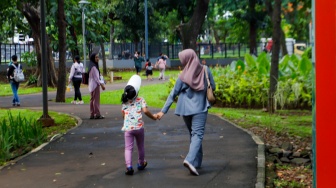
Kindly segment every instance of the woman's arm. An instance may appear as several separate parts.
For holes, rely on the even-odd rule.
[[[179,78],[176,81],[176,82],[173,89],[171,91],[168,97],[167,98],[167,99],[164,106],[161,111],[161,112],[165,114],[166,113],[167,113],[170,107],[174,101],[174,100],[180,93],[182,89],[183,83]]]
[[[213,76],[211,72],[209,67],[207,68],[208,72],[208,76],[210,81],[210,85],[211,85],[213,91],[215,91],[216,87],[216,85],[214,81]]]
[[[72,78],[73,78],[75,70],[74,64],[71,66],[69,78],[69,83],[70,83]]]

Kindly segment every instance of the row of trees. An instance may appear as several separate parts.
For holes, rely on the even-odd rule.
[[[260,37],[268,37],[272,35],[274,42],[274,51],[284,43],[285,37],[293,37],[299,40],[308,40],[308,31],[310,0],[248,0],[243,1],[231,0],[224,1],[220,0],[148,0],[149,30],[149,41],[154,42],[168,39],[170,43],[181,42],[184,48],[191,48],[196,49],[196,43],[205,38],[210,42],[218,43],[223,42],[249,42],[252,54],[257,47],[257,42]],[[48,86],[57,87],[57,102],[65,101],[66,72],[65,67],[65,50],[70,49],[74,55],[80,54],[80,44],[82,43],[81,10],[77,0],[50,0],[46,2],[47,12],[47,48]],[[85,12],[86,16],[86,38],[89,43],[99,43],[104,54],[103,43],[108,41],[112,42],[117,41],[138,43],[144,39],[144,0],[130,0],[126,1],[112,0],[102,0],[98,1],[91,1]],[[12,36],[16,26],[19,32],[28,33],[34,38],[38,62],[35,75],[39,78],[37,85],[41,85],[41,67],[40,24],[40,0],[4,0],[0,6],[1,15],[0,28],[3,34],[0,41]],[[58,51],[60,55],[59,60],[59,69],[57,73],[54,67],[54,61],[52,57],[52,51]],[[276,55],[272,59],[272,66],[278,61]],[[106,74],[106,67],[104,61],[103,74]],[[285,46],[282,51],[286,53]]]

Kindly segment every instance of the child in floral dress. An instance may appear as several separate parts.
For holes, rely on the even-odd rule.
[[[138,150],[138,159],[137,170],[144,170],[147,165],[147,161],[145,160],[144,143],[144,123],[142,117],[142,112],[146,114],[150,119],[156,120],[156,117],[148,110],[146,102],[144,98],[138,97],[138,93],[140,88],[141,83],[141,79],[139,75],[135,75],[131,77],[131,78],[125,88],[121,98],[122,102],[122,112],[124,119],[124,124],[121,131],[124,131],[125,145],[125,156],[126,170],[125,175],[133,175],[134,171],[132,164],[132,153],[134,145],[134,139],[136,139],[137,146]]]

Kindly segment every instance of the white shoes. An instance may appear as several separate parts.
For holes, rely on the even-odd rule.
[[[194,166],[191,164],[186,160],[185,159],[183,163],[185,167],[189,169],[189,170],[192,175],[199,176],[199,174]]]
[[[77,101],[79,102],[75,101],[71,101],[71,104],[84,104],[84,101]]]

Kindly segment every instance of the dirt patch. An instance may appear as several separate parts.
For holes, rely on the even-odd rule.
[[[299,165],[285,164],[281,164],[274,160],[274,158],[266,152],[266,183],[265,187],[269,188],[278,187],[293,187],[302,188],[300,187],[308,188],[312,187],[313,178],[312,177],[312,165]],[[312,138],[303,138],[296,136],[291,136],[285,133],[278,133],[268,128],[254,127],[253,128],[249,128],[249,130],[260,137],[264,141],[266,146],[280,147],[284,143],[290,143],[294,146],[294,151],[300,152],[305,150],[311,151],[312,145]]]

